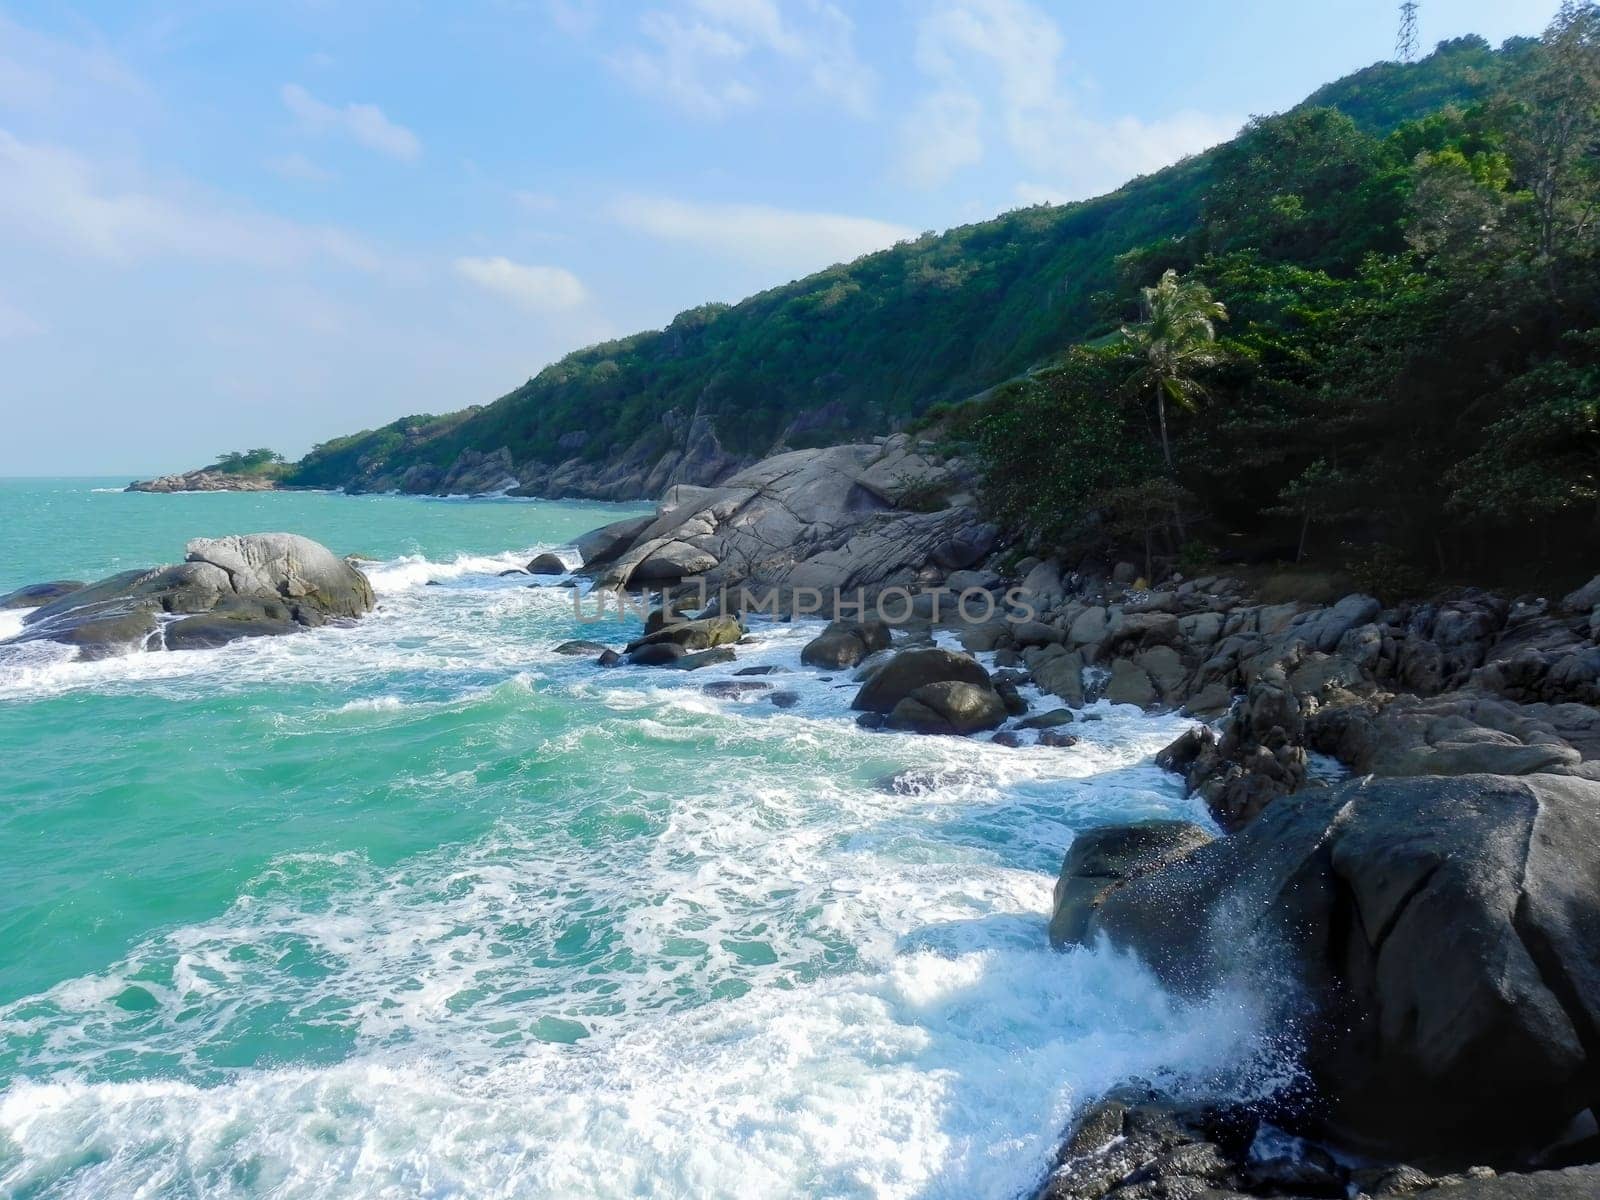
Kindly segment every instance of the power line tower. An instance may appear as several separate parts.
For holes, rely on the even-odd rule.
[[[1401,62],[1410,63],[1416,60],[1418,48],[1418,11],[1420,6],[1417,0],[1406,0],[1400,6],[1401,21],[1396,46],[1396,59]]]

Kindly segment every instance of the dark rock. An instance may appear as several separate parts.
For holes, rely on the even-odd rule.
[[[855,666],[870,654],[888,648],[892,640],[889,625],[879,620],[858,621],[835,620],[830,623],[819,636],[806,645],[801,654],[801,661],[807,665],[828,669],[841,669]]]
[[[567,574],[569,569],[559,556],[551,552],[545,552],[538,555],[527,564],[526,571],[530,574],[544,576],[555,576]]]
[[[1043,747],[1056,748],[1070,748],[1079,744],[1080,740],[1077,736],[1053,729],[1042,731],[1038,739],[1038,744]]]
[[[674,644],[686,650],[703,650],[738,642],[747,631],[734,616],[720,616],[711,618],[666,624],[629,645],[628,652],[647,646],[662,644]]]
[[[854,709],[887,714],[914,691],[928,684],[946,682],[962,682],[992,694],[988,672],[974,659],[942,649],[907,649],[893,657],[863,685],[852,703]]]
[[[86,586],[82,581],[59,580],[23,586],[0,596],[0,610],[41,607],[46,604],[81,590]]]
[[[1185,775],[1203,751],[1215,743],[1215,737],[1208,726],[1195,726],[1185,732],[1156,755],[1154,761],[1161,769]]]
[[[1027,704],[1015,684],[1003,681],[995,683],[993,690],[1000,698],[1008,714],[1013,717],[1026,715],[1028,708]]]
[[[1595,874],[1600,835],[1600,783],[1566,777],[1465,777],[1356,782],[1273,805],[1236,837],[1202,847],[1170,867],[1127,882],[1101,898],[1084,931],[1140,953],[1172,987],[1196,991],[1252,960],[1253,946],[1283,946],[1314,1012],[1304,1023],[1306,1067],[1327,1109],[1322,1121],[1330,1135],[1371,1153],[1462,1162],[1518,1159],[1552,1141],[1594,1098],[1600,1023],[1600,891]]]
[[[570,640],[562,643],[553,648],[553,653],[571,656],[584,656],[597,654],[606,650],[605,646],[599,643],[583,640]]]
[[[792,690],[774,691],[769,698],[771,703],[776,707],[785,709],[795,707],[800,701],[800,695]]]
[[[1004,702],[993,690],[983,686],[957,680],[942,680],[918,687],[897,703],[888,718],[888,727],[921,733],[965,735],[999,726],[1007,719]]]
[[[1051,730],[1074,722],[1075,718],[1070,709],[1058,708],[1025,719],[1019,723],[1018,728],[1026,730]]]
[[[787,673],[783,667],[768,664],[742,668],[734,673],[737,676],[763,676],[781,673]]]
[[[1024,745],[1024,741],[1018,733],[1011,731],[1001,731],[993,735],[990,739],[992,743],[1010,748],[1019,748]]]
[[[529,574],[524,568],[508,568],[497,573],[500,578]]]
[[[1241,1184],[1251,1193],[1278,1196],[1332,1200],[1346,1200],[1348,1177],[1329,1156],[1322,1154],[1314,1161],[1308,1158],[1275,1157],[1247,1164],[1241,1175]]]
[[[603,667],[613,667],[621,665],[624,661],[623,656],[614,650],[606,648],[598,657],[596,661],[597,665]]]
[[[720,646],[692,653],[685,653],[663,665],[674,669],[690,671],[735,661],[736,657],[735,651],[730,646]]]
[[[864,712],[857,716],[855,723],[859,727],[866,730],[879,730],[884,728],[887,723],[886,715],[875,712]]]
[[[1176,862],[1214,840],[1211,834],[1197,826],[1182,821],[1151,821],[1130,825],[1108,826],[1079,833],[1069,847],[1054,892],[1054,907],[1049,928],[1050,943],[1057,947],[1085,942],[1095,910],[1120,887]]]
[[[639,666],[666,666],[674,663],[688,654],[684,647],[674,642],[657,642],[642,645],[626,653],[625,658],[628,663]]]

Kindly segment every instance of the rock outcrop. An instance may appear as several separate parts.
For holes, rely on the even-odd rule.
[[[255,475],[236,474],[202,469],[184,473],[167,475],[148,480],[130,482],[124,490],[130,492],[164,493],[229,491],[258,492],[284,490],[283,485],[273,479]]]
[[[965,503],[948,503],[963,476],[961,464],[939,459],[902,434],[877,443],[788,452],[734,473],[714,487],[682,485],[669,489],[653,518],[635,530],[620,523],[578,541],[586,567],[594,571],[601,586],[619,588],[668,585],[686,577],[701,577],[712,587],[747,585],[792,596],[799,589],[874,595],[892,587],[915,588],[982,560],[995,544],[996,531]]]
[[[371,585],[359,569],[309,539],[284,532],[190,541],[182,564],[126,572],[70,592],[26,615],[22,632],[5,644],[51,641],[76,647],[79,658],[92,659],[143,649],[174,650],[213,647],[245,637],[280,635],[334,621],[355,619],[373,608]]]
[[[1143,957],[1171,986],[1193,993],[1239,972],[1268,973],[1283,965],[1296,1003],[1286,1015],[1297,1026],[1321,1108],[1307,1116],[1320,1131],[1362,1151],[1455,1163],[1524,1161],[1600,1102],[1600,783],[1568,776],[1530,775],[1357,781],[1271,805],[1236,836],[1191,848],[1154,868],[1124,874],[1088,872],[1095,848],[1069,855],[1058,894],[1080,895],[1087,880],[1109,879],[1063,932],[1083,941],[1102,935]],[[1094,844],[1149,837],[1136,828],[1097,834]]]

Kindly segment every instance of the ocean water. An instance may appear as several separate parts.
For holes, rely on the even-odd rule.
[[[114,480],[0,481],[0,589],[178,559],[189,537],[290,529],[367,560],[381,607],[357,626],[195,652],[74,663],[49,652],[0,652],[0,1195],[19,1197],[1015,1197],[1036,1184],[1073,1109],[1131,1075],[1214,1092],[1268,1087],[1278,1065],[1257,998],[1244,989],[1188,1006],[1164,994],[1136,962],[1103,948],[1051,953],[1044,934],[1055,871],[1076,830],[1129,817],[1205,817],[1149,759],[1184,723],[1104,706],[1070,751],[858,731],[847,712],[853,684],[800,667],[797,654],[817,626],[757,622],[736,666],[688,673],[599,668],[550,651],[571,636],[619,643],[637,622],[581,623],[568,590],[498,573],[597,525],[640,510],[612,505],[323,495],[122,495]],[[703,685],[764,662],[786,669],[766,681],[800,694],[795,708],[707,696]],[[909,770],[920,783],[892,790],[883,781]]]

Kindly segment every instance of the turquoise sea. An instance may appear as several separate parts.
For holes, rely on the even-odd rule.
[[[118,480],[0,480],[0,588],[178,560],[189,537],[288,529],[367,560],[381,607],[357,626],[205,650],[77,663],[38,648],[0,648],[0,1195],[11,1197],[1015,1197],[1036,1183],[1074,1106],[1131,1074],[1237,1088],[1239,1064],[1266,1065],[1253,997],[1234,993],[1188,1008],[1166,997],[1138,965],[1103,949],[1052,954],[1044,939],[1051,887],[1075,828],[1139,816],[1205,817],[1148,760],[1184,723],[1102,705],[1070,751],[863,732],[846,712],[855,684],[800,667],[797,652],[817,626],[756,623],[736,666],[692,673],[600,668],[550,651],[572,636],[620,643],[637,623],[583,624],[569,590],[498,574],[591,528],[639,510],[615,505],[312,494],[125,495]],[[796,707],[708,696],[703,685],[764,662],[786,669],[768,681],[800,694]]]

